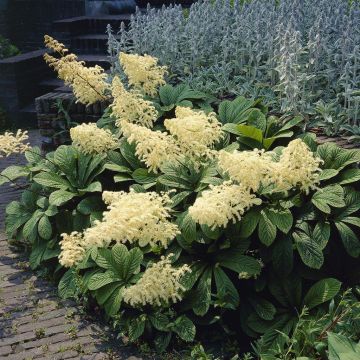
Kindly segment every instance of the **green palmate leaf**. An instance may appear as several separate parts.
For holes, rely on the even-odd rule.
[[[240,222],[240,231],[239,236],[242,238],[248,238],[255,230],[259,222],[260,218],[260,212],[252,209],[253,210],[248,211],[243,217]]]
[[[349,216],[344,218],[343,217],[342,221],[349,224],[359,227],[360,227],[360,219],[359,217],[355,217]]]
[[[96,299],[99,305],[104,305],[107,300],[109,299],[113,292],[119,288],[120,287],[121,289],[121,285],[118,284],[120,283],[114,282],[116,283],[111,283],[97,290],[96,291]]]
[[[129,334],[129,338],[131,341],[135,341],[137,339],[144,333],[145,327],[146,317],[143,315],[142,315],[134,319],[130,322],[128,330]]]
[[[105,206],[100,196],[90,196],[80,201],[77,207],[77,210],[84,215],[89,215],[93,212],[96,212],[104,210]]]
[[[358,237],[350,227],[343,222],[341,221],[337,221],[336,220],[335,225],[338,230],[344,246],[349,255],[356,258],[356,257],[360,256],[360,241]]]
[[[159,332],[155,337],[154,341],[155,349],[160,353],[166,350],[166,349],[169,345],[172,337],[172,333],[170,332]]]
[[[126,260],[128,256],[128,250],[126,246],[122,244],[117,244],[112,247],[111,251],[113,258],[118,266],[121,267],[122,267]],[[121,276],[123,276],[123,275],[121,272]]]
[[[274,305],[270,302],[264,299],[260,298],[250,298],[250,300],[251,304],[259,317],[263,319],[268,321],[273,320],[276,313],[276,309]]]
[[[131,175],[123,174],[119,174],[114,176],[114,182],[116,183],[129,181],[133,180],[133,177]]]
[[[113,270],[114,265],[114,261],[111,250],[106,248],[93,248],[91,252],[91,256],[98,266],[104,269],[109,269]]]
[[[156,183],[157,177],[157,175],[148,171],[147,169],[143,168],[138,168],[140,169],[136,169],[132,174],[133,179],[138,183],[141,184],[145,184]]]
[[[358,360],[360,356],[360,349],[359,344],[352,341],[346,336],[329,332],[328,335],[328,341],[329,345],[328,348],[328,352],[329,360]]]
[[[349,150],[343,149],[339,147],[333,143],[329,142],[322,145],[318,146],[317,153],[321,158],[324,162],[322,166],[324,168],[330,168],[340,170],[351,164],[360,162],[360,150]]]
[[[95,274],[89,279],[88,286],[89,290],[96,290],[115,281],[119,281],[119,279],[114,273],[114,272],[108,270],[104,273],[99,273]]]
[[[213,271],[218,295],[221,299],[227,303],[224,307],[229,308],[234,310],[238,307],[240,299],[239,300],[239,295],[237,290],[232,282],[223,270],[219,266]]]
[[[122,286],[118,286],[111,294],[104,304],[105,305],[104,307],[106,311],[109,316],[115,316],[119,311],[123,297],[123,293],[124,289]]]
[[[309,310],[317,306],[334,298],[339,291],[341,286],[341,282],[336,279],[332,278],[326,278],[328,279],[323,279],[314,284],[309,290],[305,296],[304,300],[304,304]]]
[[[102,190],[102,186],[100,182],[98,181],[92,183],[85,188],[81,189],[79,189],[79,191],[88,192],[101,192]]]
[[[319,176],[319,180],[322,181],[327,180],[336,176],[337,174],[338,176],[339,171],[334,169],[325,169],[323,170],[322,170]]]
[[[339,185],[331,185],[317,191],[313,196],[311,201],[319,210],[325,213],[330,214],[331,210],[330,206],[338,208],[346,206],[344,199],[344,193],[343,188]]]
[[[68,189],[71,187],[70,183],[59,175],[55,173],[47,172],[43,172],[34,176],[34,181],[39,184],[46,187],[62,189]]]
[[[269,246],[272,244],[276,237],[276,227],[269,217],[269,211],[265,209],[261,211],[261,214],[259,222],[258,235],[260,240],[264,245]]]
[[[342,171],[337,179],[338,183],[341,185],[349,184],[360,180],[360,169],[347,169],[343,171]]]
[[[187,211],[186,212],[182,214],[179,218],[179,224],[181,231],[181,233],[185,240],[191,243],[197,239],[196,230],[196,224],[195,222]]]
[[[301,231],[293,232],[293,238],[295,241],[296,247],[302,260],[304,264],[312,268],[316,269],[320,269],[323,264],[324,260],[324,256],[323,255],[322,250],[318,243],[307,234]]]
[[[318,222],[315,226],[313,233],[313,237],[315,241],[321,249],[325,248],[330,238],[331,228],[330,229],[330,224],[331,223],[322,221],[323,222]]]
[[[13,165],[8,167],[4,170],[1,172],[0,179],[0,185],[4,184],[10,180],[15,180],[19,178],[19,177],[23,177],[28,176],[29,172],[25,167],[21,166],[17,166]]]
[[[76,162],[77,151],[71,146],[68,146],[62,145],[55,151],[54,156],[54,161],[56,164],[61,170],[63,172],[67,175],[72,175],[74,171]]]
[[[134,274],[138,273],[140,270],[140,265],[143,259],[143,255],[142,251],[138,248],[134,248],[129,251],[127,256],[126,256],[125,260],[120,268],[118,268],[119,272],[119,273],[124,281],[128,281],[132,276]]]
[[[69,269],[63,276],[59,282],[58,287],[58,292],[59,296],[63,299],[67,299],[76,296],[79,290],[77,282],[77,275],[75,270],[73,269]]]
[[[173,208],[180,204],[180,203],[190,195],[191,195],[192,192],[188,191],[183,191],[179,193],[178,193],[171,197],[171,201],[170,205],[172,209]]]
[[[43,212],[39,210],[36,210],[33,214],[31,218],[26,222],[23,228],[23,234],[24,238],[32,242],[36,239],[37,233],[37,224],[40,219],[43,215]]]
[[[162,312],[157,312],[150,315],[149,314],[149,319],[154,327],[158,330],[161,331],[167,331],[170,323],[169,319],[166,315],[161,313]]]
[[[41,237],[46,240],[48,240],[51,238],[52,232],[52,226],[48,217],[49,216],[43,215],[39,221],[38,226],[38,232]]]
[[[189,342],[193,341],[195,337],[196,331],[195,325],[193,323],[187,316],[183,315],[179,317],[178,317],[173,324],[172,328],[175,333],[183,340]]]
[[[283,210],[269,209],[270,210],[265,210],[265,212],[270,221],[281,231],[286,234],[289,232],[292,227],[293,223],[293,217],[290,210],[286,209],[287,210]]]
[[[204,272],[199,281],[196,291],[196,301],[193,306],[193,310],[195,314],[201,316],[205,315],[208,311],[210,306],[211,298],[212,271],[212,268],[207,268]]]
[[[272,257],[273,265],[275,269],[279,275],[284,276],[288,275],[292,271],[293,267],[293,247],[292,240],[291,236],[283,237],[275,242],[272,252]]]
[[[60,206],[64,204],[69,201],[76,196],[76,194],[68,191],[62,190],[58,190],[51,193],[49,199],[50,204],[54,206]]]
[[[260,274],[261,270],[261,266],[260,262],[256,259],[250,256],[238,254],[234,252],[233,256],[229,256],[228,258],[219,258],[219,262],[222,266],[234,271],[240,274],[246,274],[251,277],[251,276],[255,276]],[[231,253],[231,249],[229,252]]]

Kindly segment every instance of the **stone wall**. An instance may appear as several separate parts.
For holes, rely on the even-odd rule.
[[[12,0],[7,3],[6,16],[8,28],[8,35],[14,44],[15,44],[24,52],[38,49],[43,47],[43,38],[44,34],[52,34],[52,25],[53,21],[66,18],[85,15],[85,0]]]

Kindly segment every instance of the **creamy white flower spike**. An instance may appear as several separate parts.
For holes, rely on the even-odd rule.
[[[273,180],[278,191],[288,191],[293,188],[298,187],[303,191],[307,193],[312,189],[316,188],[316,185],[319,181],[319,176],[321,172],[320,165],[322,161],[321,159],[314,157],[314,155],[305,143],[301,139],[297,139],[290,142],[287,147],[283,149],[279,162],[276,165],[273,176]]]
[[[103,220],[96,223],[94,227],[89,228],[85,231],[84,236],[85,243],[87,247],[96,246],[101,247],[109,245],[112,242],[136,244],[142,247],[149,245],[154,246],[160,245],[166,249],[170,242],[179,232],[178,226],[170,221],[170,215],[171,209],[167,205],[170,201],[169,195],[165,194],[160,195],[154,192],[142,193],[138,193],[131,191],[128,193],[122,192],[103,192],[103,198],[108,205],[108,211],[104,212]]]
[[[224,182],[223,184],[216,186],[211,186],[209,190],[205,190],[196,200],[193,206],[189,207],[189,214],[197,223],[207,225],[212,228],[221,227],[226,227],[229,221],[235,222],[240,220],[246,210],[255,205],[260,205],[262,201],[253,194],[247,188],[242,185],[237,185],[230,182]]]
[[[119,56],[119,59],[125,73],[128,78],[129,85],[130,85],[137,89],[141,89],[144,93],[150,96],[154,96],[157,94],[157,90],[159,86],[165,85],[164,77],[167,72],[167,68],[164,66],[157,66],[158,61],[159,60],[155,58],[148,55],[141,56],[136,54],[128,54],[121,52]]]
[[[257,191],[261,183],[265,185],[269,184],[272,180],[271,178],[274,171],[275,164],[272,160],[269,154],[266,153],[262,150],[255,149],[252,151],[235,151],[231,153],[223,150],[219,152],[218,158],[218,162],[220,169],[229,175],[230,179],[237,182],[247,188],[253,191]]]
[[[174,303],[182,299],[181,292],[185,290],[181,284],[180,281],[184,274],[192,271],[188,265],[184,265],[178,268],[174,268],[171,263],[170,258],[173,255],[171,254],[166,257],[163,256],[159,262],[151,264],[149,268],[145,270],[144,274],[136,284],[124,290],[123,297],[125,302],[135,307],[137,306],[146,305],[161,306],[163,302],[167,304],[171,301]]]
[[[224,134],[221,129],[221,124],[217,119],[215,113],[206,114],[202,111],[195,111],[189,108],[183,107],[176,107],[176,118],[171,119],[167,119],[163,122],[165,127],[176,140],[183,155],[184,156],[192,160],[196,165],[201,158],[209,156],[210,150],[216,143],[220,141]]]
[[[70,129],[70,134],[73,146],[77,147],[80,151],[86,154],[99,154],[106,153],[110,150],[114,149],[118,146],[118,142],[115,136],[108,130],[98,128],[93,122],[89,124],[82,124]]]
[[[4,156],[8,156],[12,154],[20,153],[24,153],[26,151],[30,149],[30,145],[26,142],[28,139],[28,135],[27,131],[18,130],[16,134],[14,134],[11,132],[5,132],[5,134],[0,136],[0,158]]]
[[[83,258],[85,254],[85,241],[82,233],[77,232],[73,232],[70,234],[61,234],[62,238],[60,242],[61,252],[59,256],[59,263],[65,267],[72,267],[78,264]]]
[[[115,77],[113,80],[111,89],[114,100],[111,106],[113,115],[117,118],[116,123],[117,126],[121,127],[121,123],[124,121],[144,126],[150,128],[152,127],[158,116],[158,114],[155,108],[151,102],[144,99],[141,94],[135,91],[127,91],[124,87],[119,78]]]
[[[167,163],[176,161],[179,158],[180,150],[173,137],[163,132],[157,131],[153,131],[145,127],[129,123],[123,122],[121,124],[121,129],[129,144],[136,143],[136,154],[140,159],[144,161],[149,170],[157,173],[161,166]]]

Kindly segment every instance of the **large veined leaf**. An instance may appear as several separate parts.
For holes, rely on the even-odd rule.
[[[280,276],[285,276],[292,272],[293,266],[293,248],[292,239],[290,236],[286,236],[276,240],[272,249],[272,259],[273,265],[275,269]]]
[[[123,264],[119,267],[118,268],[122,278],[125,282],[129,280],[132,276],[134,274],[139,272],[140,266],[141,263],[143,259],[143,255],[142,251],[138,248],[132,248],[128,253],[124,260]]]
[[[319,221],[315,226],[314,230],[313,231],[313,237],[321,249],[325,248],[330,238],[331,229],[330,227],[330,223],[326,221]]]
[[[189,342],[193,341],[195,337],[196,331],[195,325],[193,323],[187,316],[183,315],[176,319],[172,326],[172,330],[183,340]]]
[[[124,289],[122,286],[118,286],[111,294],[107,300],[106,301],[104,305],[105,310],[109,316],[113,316],[117,314],[119,311],[123,297],[123,293]]]
[[[360,256],[360,240],[359,238],[350,227],[343,222],[341,221],[337,221],[336,220],[335,225],[338,230],[344,246],[349,255],[356,258]]]
[[[275,224],[272,222],[269,216],[269,211],[265,209],[261,211],[261,215],[260,217],[258,231],[258,235],[260,240],[264,245],[269,246],[272,244],[276,237],[277,232]]]
[[[38,222],[43,215],[43,211],[37,210],[33,213],[33,214],[31,218],[26,222],[23,228],[23,232],[24,238],[32,242],[36,239],[37,233],[37,226]]]
[[[351,183],[356,182],[360,180],[360,169],[347,169],[343,171],[342,171],[338,177],[337,180],[340,185],[350,184]]]
[[[273,320],[276,313],[276,309],[274,305],[270,302],[262,298],[258,297],[256,298],[250,298],[250,302],[255,311],[259,317],[263,319],[268,321]]]
[[[320,269],[324,261],[324,257],[321,246],[316,242],[316,240],[311,237],[307,234],[301,231],[297,231],[293,233],[293,237],[295,241],[296,247],[302,260],[308,267],[316,269]]]
[[[317,147],[317,153],[324,162],[322,166],[323,168],[327,169],[331,168],[332,169],[340,170],[351,164],[360,162],[360,150],[351,150],[343,149],[339,147],[334,143],[328,142]]]
[[[232,256],[230,255],[226,257],[218,257],[220,265],[238,273],[240,275],[245,274],[250,277],[260,274],[261,270],[261,266],[260,262],[256,259],[250,256],[239,254],[235,252]],[[231,255],[231,250],[229,252]]]
[[[317,306],[334,298],[339,291],[341,286],[341,282],[336,279],[332,278],[326,278],[328,279],[323,279],[314,284],[309,290],[305,296],[303,304],[309,309],[311,309]]]
[[[70,188],[71,186],[68,180],[65,179],[59,175],[55,173],[47,172],[42,172],[34,176],[34,181],[39,184],[43,186],[53,188],[63,189],[65,190]]]
[[[107,271],[104,273],[99,273],[95,274],[89,279],[88,286],[89,290],[96,290],[115,281],[119,281],[119,278],[111,271]]]
[[[25,168],[26,167],[13,165],[6,168],[6,169],[1,172],[0,179],[0,185],[1,185],[9,181],[12,181],[18,179],[19,177],[23,177],[27,176],[30,172]]]
[[[67,299],[75,296],[78,292],[79,288],[78,288],[76,271],[73,269],[69,269],[63,276],[59,282],[58,287],[58,292],[59,296],[63,299]]]
[[[289,232],[292,227],[293,223],[293,217],[291,211],[287,209],[286,210],[268,209],[269,210],[264,210],[269,220],[282,232],[286,234]]]
[[[131,341],[135,341],[137,339],[144,333],[145,327],[146,318],[145,315],[142,315],[134,319],[130,322],[128,330],[129,334],[129,338]]]
[[[358,360],[360,357],[360,348],[359,343],[355,343],[346,336],[329,332],[328,335],[328,352],[329,360]]]
[[[100,211],[104,210],[105,206],[105,205],[100,196],[90,196],[80,201],[77,207],[77,210],[84,215],[90,215],[91,213]]]
[[[55,163],[60,169],[63,172],[68,176],[72,177],[75,175],[76,167],[76,161],[77,151],[71,146],[61,145],[54,153],[54,161]]]
[[[211,296],[212,273],[212,268],[207,268],[202,275],[199,281],[196,291],[196,301],[193,305],[193,310],[195,314],[201,316],[205,315],[208,311],[210,306]]]
[[[69,201],[76,196],[76,194],[72,192],[66,191],[61,189],[51,193],[49,199],[50,204],[56,206],[60,206],[64,204]]]
[[[157,175],[153,173],[150,173],[147,169],[143,168],[137,168],[132,174],[133,179],[138,183],[141,184],[151,184],[151,183],[155,184],[157,179]]]
[[[38,223],[38,232],[41,237],[46,240],[48,240],[51,238],[52,232],[52,226],[48,217],[48,216],[45,215],[41,217]]]
[[[235,309],[238,307],[240,299],[239,300],[239,295],[237,290],[232,282],[223,270],[219,267],[214,268],[213,272],[218,295],[222,300],[226,302],[225,308]]]
[[[324,188],[318,190],[313,196],[311,201],[319,210],[325,213],[330,214],[331,210],[330,206],[338,208],[344,207],[346,205],[344,199],[344,193],[343,188],[339,185],[331,185]]]
[[[255,230],[257,226],[260,219],[260,212],[255,210],[251,209],[244,215],[240,221],[240,231],[239,236],[242,238],[248,238]]]
[[[161,331],[167,331],[170,323],[169,318],[164,314],[160,312],[156,312],[149,315],[149,319],[154,327],[158,330]]]

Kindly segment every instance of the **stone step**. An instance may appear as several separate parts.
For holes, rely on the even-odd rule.
[[[79,35],[71,37],[70,45],[71,51],[77,54],[84,54],[88,53],[97,54],[97,55],[101,54],[105,55],[107,52],[107,48],[108,36],[105,34],[82,34],[84,35]]]
[[[124,14],[120,15],[110,15],[88,16],[83,16],[70,18],[57,21],[53,22],[53,28],[58,37],[62,38],[89,33],[98,34],[105,34],[108,23],[115,30],[119,29],[122,22],[126,25],[130,22],[131,14]]]

